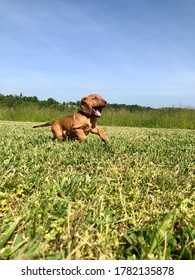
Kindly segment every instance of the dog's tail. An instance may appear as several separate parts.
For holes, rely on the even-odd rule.
[[[50,126],[55,122],[53,121],[50,122],[38,125],[33,126],[33,128],[43,127]]]

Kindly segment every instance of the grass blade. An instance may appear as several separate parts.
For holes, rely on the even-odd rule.
[[[165,218],[158,230],[154,238],[149,251],[149,254],[153,254],[156,249],[157,248],[158,248],[161,243],[166,239],[166,235],[167,231],[174,222],[175,218],[173,215],[174,214],[170,214],[169,216]]]
[[[21,220],[21,217],[18,217],[11,225],[6,231],[0,239],[0,248],[1,248],[5,245],[12,235],[15,230],[19,224]]]

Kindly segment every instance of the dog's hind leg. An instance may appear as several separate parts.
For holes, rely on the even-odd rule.
[[[51,127],[51,130],[53,134],[53,140],[57,139],[59,141],[64,141],[66,139],[66,135],[65,135],[63,130],[60,125],[56,125],[58,124],[54,125]]]

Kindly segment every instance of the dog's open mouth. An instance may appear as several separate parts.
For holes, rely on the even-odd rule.
[[[95,117],[100,117],[101,115],[102,107],[93,107],[92,110],[93,115],[97,116]]]

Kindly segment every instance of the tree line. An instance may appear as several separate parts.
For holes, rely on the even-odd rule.
[[[77,107],[80,105],[80,101],[73,102],[71,101],[67,102],[63,102],[61,103],[52,98],[51,97],[46,100],[39,100],[37,96],[25,96],[21,93],[18,95],[11,95],[13,94],[8,95],[4,95],[0,93],[0,106],[12,108],[14,108],[18,106],[26,106],[35,104],[41,107],[50,107],[55,108],[61,110],[68,106],[69,107]],[[137,105],[131,105],[112,103],[114,104],[109,104],[107,105],[107,109],[112,110],[120,110],[122,109],[132,111],[133,111],[154,110],[150,107],[145,107]]]

